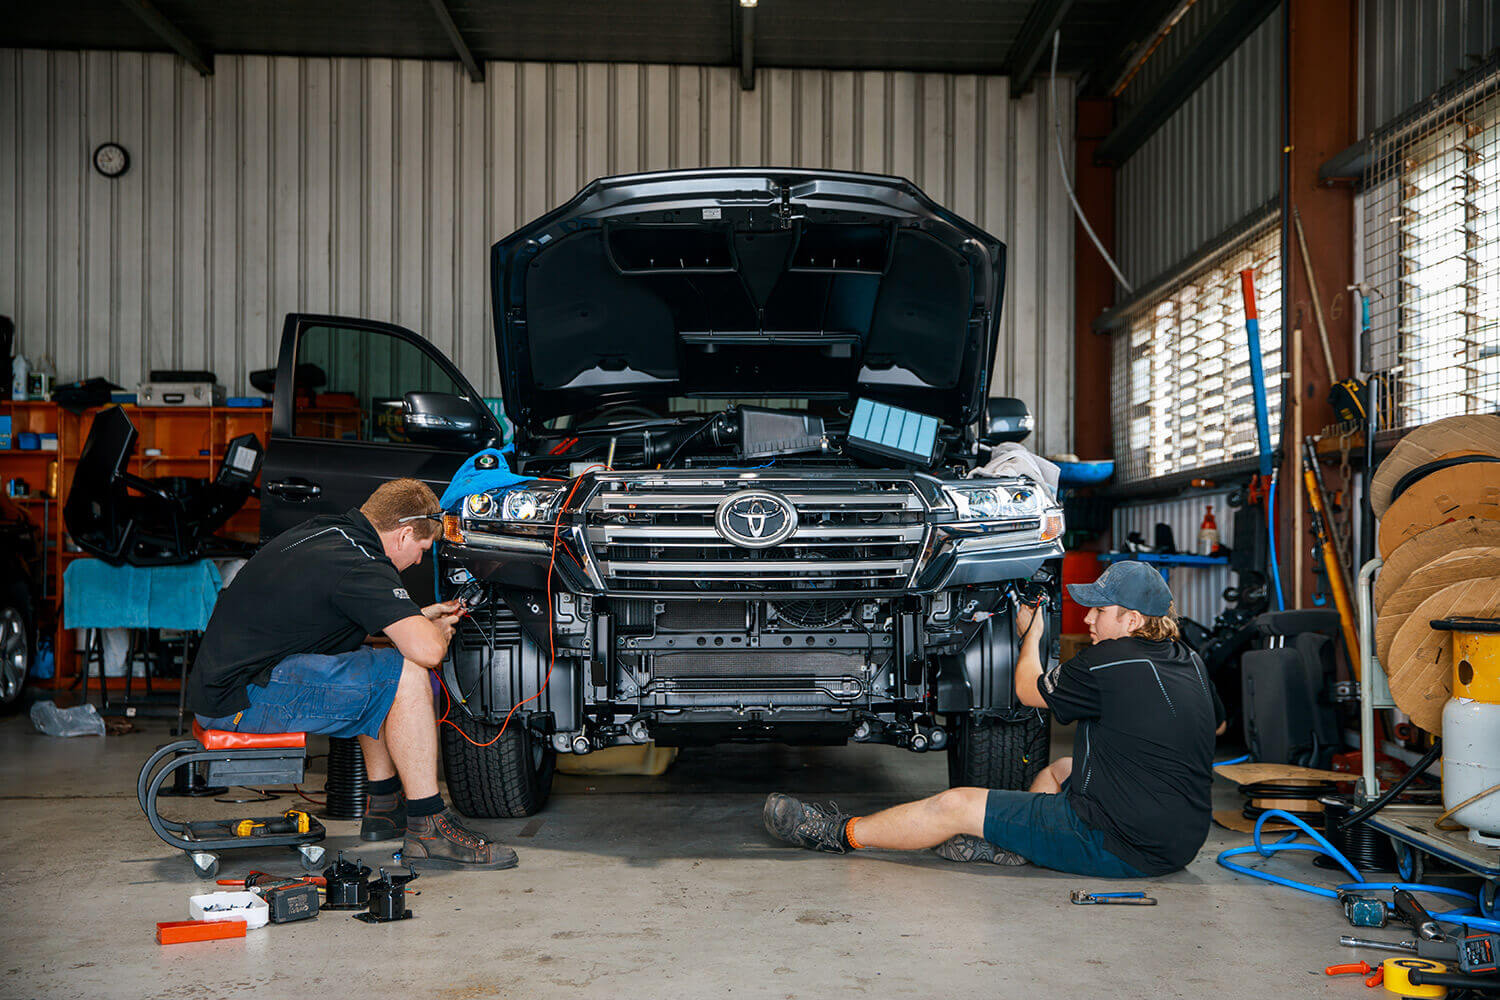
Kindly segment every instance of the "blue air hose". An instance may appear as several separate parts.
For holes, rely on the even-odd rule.
[[[1458,898],[1470,904],[1467,908],[1432,914],[1437,921],[1500,934],[1500,920],[1473,915],[1476,898],[1473,894],[1448,887],[1416,883],[1367,881],[1347,858],[1320,833],[1292,814],[1280,809],[1270,809],[1261,814],[1254,827],[1251,845],[1228,849],[1219,853],[1215,859],[1219,865],[1234,872],[1306,893],[1336,900],[1340,891],[1405,889],[1410,891]],[[1329,888],[1247,867],[1229,859],[1253,853],[1268,858],[1282,851],[1298,851],[1327,855],[1352,877],[1353,881]],[[1273,818],[1295,826],[1312,838],[1312,844],[1295,842],[1300,835],[1296,830],[1272,843],[1262,842],[1262,826]]]
[[[1277,611],[1285,610],[1282,584],[1280,578],[1276,547],[1276,534],[1275,505],[1277,476],[1274,472],[1270,479],[1267,502],[1267,524],[1269,567],[1271,572],[1273,590]]]

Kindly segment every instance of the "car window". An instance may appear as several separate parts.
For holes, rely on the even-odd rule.
[[[304,366],[315,366],[322,374],[322,385],[298,384],[294,405],[294,432],[297,436],[398,444],[408,444],[402,425],[402,403],[405,392],[428,391],[470,396],[469,390],[456,382],[428,353],[409,341],[380,331],[322,325],[304,327],[297,343],[298,372],[308,371]],[[317,383],[316,373],[308,382]]]

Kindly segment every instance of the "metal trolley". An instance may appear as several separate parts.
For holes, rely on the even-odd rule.
[[[1390,838],[1396,851],[1399,875],[1403,881],[1421,882],[1429,859],[1436,859],[1472,874],[1481,880],[1479,904],[1481,916],[1495,918],[1497,892],[1500,888],[1500,849],[1471,842],[1463,831],[1446,831],[1434,826],[1442,806],[1388,805],[1363,822]],[[1374,711],[1395,707],[1385,672],[1374,653],[1373,581],[1384,561],[1377,557],[1366,563],[1360,570],[1357,586],[1357,603],[1361,665],[1360,704],[1361,748],[1374,747]],[[1363,752],[1361,788],[1367,802],[1380,794],[1375,752]]]
[[[143,765],[138,775],[138,801],[151,827],[166,844],[186,852],[199,878],[213,878],[219,871],[219,851],[289,845],[298,851],[305,870],[314,871],[324,862],[325,849],[318,845],[327,833],[322,823],[302,812],[294,822],[283,816],[177,822],[163,818],[157,808],[158,797],[166,780],[179,769],[204,764],[208,784],[248,786],[297,784],[303,780],[306,757],[305,733],[255,734],[202,729],[195,721],[192,739],[177,740],[158,749]]]

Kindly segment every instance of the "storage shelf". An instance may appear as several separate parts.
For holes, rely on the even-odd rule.
[[[72,551],[61,513],[76,470],[77,461],[99,407],[74,414],[49,401],[0,401],[0,414],[12,417],[12,445],[21,432],[57,434],[58,450],[9,448],[0,451],[0,479],[23,478],[35,489],[45,484],[46,465],[58,462],[58,497],[29,496],[13,498],[40,532],[45,519],[42,572],[47,590],[38,603],[41,636],[52,638],[57,674],[53,688],[68,688],[81,668],[72,630],[64,628],[61,600],[63,570],[76,559],[92,557],[88,552]],[[121,405],[134,422],[139,436],[129,469],[145,477],[182,475],[211,479],[223,465],[229,440],[245,433],[256,433],[263,445],[269,442],[272,407],[182,407]],[[259,500],[253,496],[219,533],[222,538],[254,540],[258,535]],[[175,690],[175,680],[155,680],[159,690]],[[146,448],[162,448],[161,455],[144,455]],[[111,691],[124,678],[111,679]]]

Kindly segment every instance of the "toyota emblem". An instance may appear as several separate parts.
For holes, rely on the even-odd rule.
[[[798,521],[795,507],[784,498],[776,494],[760,491],[743,491],[730,496],[720,503],[716,511],[715,523],[718,533],[728,541],[745,548],[766,548],[782,542],[796,530]]]

